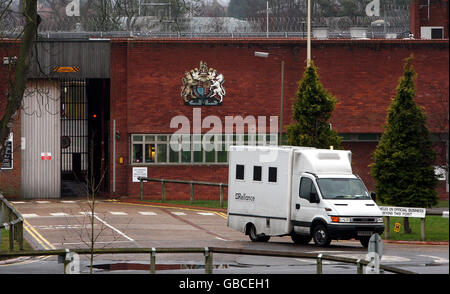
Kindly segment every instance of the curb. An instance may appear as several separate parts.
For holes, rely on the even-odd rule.
[[[173,207],[190,209],[197,210],[195,209],[202,210],[206,210],[227,213],[227,209],[221,208],[212,208],[206,207],[194,206],[178,204],[163,203],[155,202],[144,202],[137,200],[121,200],[116,202],[136,204],[149,205],[167,207]]]
[[[433,241],[410,241],[392,240],[383,240],[383,243],[401,244],[412,245],[449,245],[449,242]]]
[[[15,264],[21,262],[26,261],[31,259],[31,257],[18,257],[18,258],[2,260],[0,262],[0,266],[5,265]]]

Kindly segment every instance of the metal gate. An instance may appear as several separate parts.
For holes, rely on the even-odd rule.
[[[22,197],[26,199],[47,198],[60,198],[61,179],[60,176],[60,153],[61,149],[60,144],[60,88],[57,80],[41,80],[37,79],[29,81],[23,99],[21,122],[21,134],[22,138],[21,147],[21,173]]]
[[[85,178],[88,170],[88,153],[89,147],[88,132],[88,105],[86,89],[86,80],[82,79],[65,79],[61,81],[61,170],[62,180],[73,180],[81,183]]]

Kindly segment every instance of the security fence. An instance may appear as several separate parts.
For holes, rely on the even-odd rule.
[[[356,274],[363,274],[364,266],[370,266],[370,262],[366,260],[334,256],[321,254],[294,252],[280,251],[273,251],[253,249],[229,248],[209,247],[203,248],[122,248],[100,249],[78,249],[68,250],[68,249],[41,251],[14,252],[0,253],[0,258],[11,258],[23,256],[58,256],[61,263],[64,263],[64,273],[71,273],[71,268],[73,265],[73,253],[80,255],[87,255],[92,254],[96,255],[113,254],[148,254],[150,258],[150,273],[156,273],[156,254],[168,253],[173,254],[187,254],[196,253],[204,255],[205,274],[213,274],[213,254],[251,255],[256,256],[263,256],[310,259],[316,261],[316,274],[323,274],[323,261],[337,262],[356,265]],[[387,272],[399,274],[417,274],[413,272],[385,265],[379,265],[380,272]]]
[[[12,251],[14,250],[14,241],[18,241],[20,250],[24,249],[23,244],[24,246],[23,235],[23,226],[24,220],[21,214],[0,194],[1,211],[0,234],[0,246],[2,243],[2,237],[1,230],[6,229],[9,233],[9,250]],[[0,248],[1,251],[1,245]]]

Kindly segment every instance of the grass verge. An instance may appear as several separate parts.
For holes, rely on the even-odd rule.
[[[144,202],[149,203],[159,203],[181,205],[191,206],[209,208],[215,208],[219,209],[220,208],[227,209],[227,201],[224,201],[223,206],[224,207],[220,207],[220,201],[216,200],[196,200],[192,203],[188,200],[167,200],[164,202],[160,200],[144,200]]]
[[[9,251],[9,231],[2,229],[1,236],[0,253]],[[33,250],[33,249],[29,243],[24,239],[24,250],[29,251]],[[18,251],[19,249],[19,244],[16,240],[14,243],[14,247],[15,251]],[[1,257],[0,259],[1,261]]]
[[[410,226],[412,230],[412,234],[406,234],[404,230],[404,218],[394,217],[390,217],[390,236],[389,240],[408,241],[421,241],[421,229],[420,224],[421,222],[419,218],[409,218]],[[449,218],[444,218],[440,216],[427,216],[425,220],[425,241],[449,241]],[[395,232],[394,229],[396,223],[400,223],[400,232]],[[384,240],[384,233],[382,237]]]

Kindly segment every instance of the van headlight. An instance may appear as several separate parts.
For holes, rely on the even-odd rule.
[[[350,223],[351,221],[351,217],[343,217],[331,216],[331,219],[333,223]]]
[[[384,222],[383,217],[378,217],[377,219],[376,217],[376,222],[379,223],[383,223]]]

